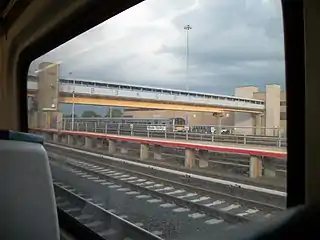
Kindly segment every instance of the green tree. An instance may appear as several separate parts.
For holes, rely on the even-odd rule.
[[[122,111],[120,109],[114,108],[109,108],[105,117],[111,117],[115,118],[123,116],[122,115]]]
[[[91,110],[86,110],[85,112],[84,110],[81,116],[82,117],[87,117],[85,118],[90,117],[102,117],[100,115],[95,112]]]

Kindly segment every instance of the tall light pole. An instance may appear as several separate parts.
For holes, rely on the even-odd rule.
[[[185,25],[184,28],[186,35],[186,47],[185,51],[186,63],[186,91],[189,91],[189,84],[188,80],[189,72],[189,31],[193,28],[189,25]],[[186,123],[187,131],[189,128],[189,115],[187,111],[186,113]]]
[[[75,110],[75,100],[74,102],[75,94],[75,79],[73,79],[73,83],[72,98],[72,108],[71,123],[71,129],[73,132],[74,128],[74,124]],[[69,72],[70,77],[72,76],[72,72]]]

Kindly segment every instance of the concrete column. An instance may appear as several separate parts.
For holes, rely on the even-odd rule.
[[[53,134],[51,133],[47,133],[45,132],[41,134],[44,139],[47,140],[53,140]]]
[[[195,163],[195,151],[194,149],[190,149],[186,148],[185,151],[185,167],[189,168],[193,168]]]
[[[261,132],[262,128],[261,130],[262,126],[262,114],[255,114],[255,135],[262,135],[262,130]]]
[[[251,155],[253,156],[250,156],[250,177],[253,178],[257,178],[262,176],[262,161],[261,157],[255,156]]]
[[[47,128],[52,128],[57,129],[57,122],[55,117],[59,101],[59,64],[53,64],[49,62],[43,62],[39,64],[39,69],[41,69],[38,74],[38,88],[35,101],[36,100],[38,107],[39,112],[37,121],[40,127]],[[52,109],[49,111],[41,111],[44,109]]]
[[[94,148],[96,145],[96,139],[91,137],[85,137],[85,147],[88,148]]]
[[[266,134],[268,136],[272,136],[278,131],[274,131],[275,127],[279,128],[280,126],[280,110],[281,90],[280,85],[273,84],[271,85],[267,85],[266,88],[265,109],[265,114]]]
[[[155,145],[154,148],[154,160],[161,160],[162,158],[162,147],[159,145]]]
[[[59,135],[57,134],[53,134],[53,141],[55,142],[59,142]]]
[[[275,177],[276,175],[276,168],[275,163],[273,163],[271,159],[267,158],[264,158],[263,165],[263,175],[267,177]]]
[[[64,144],[68,144],[68,135],[62,135],[61,138],[61,142]]]
[[[208,167],[209,163],[208,161],[209,155],[207,150],[199,150],[199,166],[197,167],[201,168],[205,168]]]
[[[219,134],[220,136],[221,132],[222,128],[221,130],[222,117],[220,116],[216,116],[217,125],[216,130],[216,134]]]
[[[116,145],[116,141],[114,140],[109,140],[108,143],[108,152],[111,154],[115,153],[117,148]]]
[[[42,139],[48,140],[48,134],[44,132],[42,134],[41,132],[41,136],[44,138]]]
[[[237,134],[252,135],[253,133],[254,120],[252,114],[250,113],[246,113],[236,112],[234,115],[234,121],[235,133]],[[248,98],[252,98],[254,97],[254,93],[258,92],[258,88],[253,86],[249,86],[245,87],[240,87],[235,89],[235,96],[238,97]]]
[[[140,160],[147,160],[149,156],[149,145],[147,144],[141,144],[140,147]]]
[[[85,137],[85,147],[88,148],[92,148],[92,138],[90,137]]]
[[[67,144],[70,145],[74,145],[75,143],[75,137],[71,135],[68,135],[67,138]]]
[[[51,133],[47,133],[46,137],[47,135],[47,140],[48,140],[52,141],[53,139],[53,134]]]

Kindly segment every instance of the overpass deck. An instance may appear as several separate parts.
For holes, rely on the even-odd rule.
[[[179,105],[179,109],[189,108],[186,110],[191,110],[190,106],[198,106],[207,107],[207,109],[195,109],[195,111],[199,111],[220,112],[225,110],[258,113],[262,113],[265,109],[264,101],[254,99],[223,95],[190,91],[152,87],[133,85],[84,80],[79,79],[75,80],[71,79],[59,79],[59,87],[60,97],[59,101],[65,103],[72,103],[71,97],[73,92],[75,92],[77,104],[110,105],[118,106],[117,102],[120,98],[122,102],[121,104],[125,107],[144,107],[142,106],[135,106],[140,102],[147,102],[154,105],[150,108],[168,109],[177,110],[170,105]],[[38,82],[34,79],[28,81],[28,89],[30,96],[38,90]]]
[[[63,134],[78,136],[102,138],[114,140],[140,143],[144,144],[157,145],[168,147],[186,148],[206,150],[210,151],[230,153],[252,155],[277,158],[285,159],[287,157],[287,153],[286,148],[268,147],[263,146],[263,147],[253,145],[235,144],[226,143],[208,142],[195,141],[179,140],[155,138],[140,137],[122,136],[110,134],[98,133],[94,133],[74,131],[59,131],[55,129],[31,129],[31,131],[40,132],[45,132]]]

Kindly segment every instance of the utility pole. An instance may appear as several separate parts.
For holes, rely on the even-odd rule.
[[[189,91],[189,59],[189,31],[193,28],[189,25],[185,25],[184,28],[186,35],[185,39],[186,41],[185,49],[186,65],[186,91]],[[189,115],[187,111],[186,113],[186,123],[187,131],[189,128]]]
[[[113,110],[113,108],[111,107],[109,107],[109,118],[110,118],[114,117],[112,116]]]
[[[74,125],[75,109],[75,79],[73,79],[73,83],[72,98],[72,108],[71,123],[71,130],[74,131]],[[70,77],[72,76],[72,72],[69,72]]]

